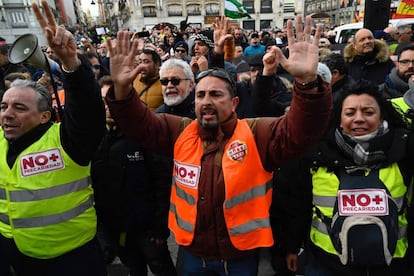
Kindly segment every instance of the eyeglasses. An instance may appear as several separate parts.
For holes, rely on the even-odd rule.
[[[217,77],[224,80],[231,86],[232,90],[231,92],[234,97],[236,90],[236,85],[234,79],[223,69],[217,68],[215,69],[210,69],[206,71],[203,71],[198,74],[196,78],[196,83],[197,83],[202,79],[207,76],[212,76]]]
[[[185,53],[187,51],[183,49],[176,49],[175,52],[181,53]]]
[[[93,65],[92,65],[94,69],[100,69],[101,67],[101,65],[99,64],[95,64]]]
[[[398,62],[403,65],[406,66],[410,64],[410,63],[414,65],[414,60],[411,60],[405,59],[403,60],[399,60]]]
[[[174,78],[174,77],[170,79],[165,78],[161,79],[160,80],[161,85],[165,86],[168,85],[169,82],[171,82],[171,84],[175,86],[179,85],[182,80],[191,80],[187,78],[182,79],[178,78]]]

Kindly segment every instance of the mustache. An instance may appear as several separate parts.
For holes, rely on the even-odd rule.
[[[207,106],[202,106],[201,111],[216,111],[216,107],[215,109],[212,105],[205,105]]]
[[[171,89],[166,89],[165,92],[168,96],[169,93],[178,93],[179,95],[179,93],[178,89],[174,88],[169,88]]]

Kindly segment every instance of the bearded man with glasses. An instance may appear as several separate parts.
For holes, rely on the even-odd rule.
[[[173,179],[168,223],[177,243],[183,248],[183,275],[209,275],[213,273],[220,275],[254,276],[258,271],[258,250],[262,247],[269,247],[274,244],[269,219],[269,210],[272,193],[272,172],[274,168],[303,153],[320,138],[328,122],[332,102],[329,84],[317,76],[318,44],[322,29],[319,25],[311,43],[311,17],[307,16],[305,27],[302,26],[302,16],[297,16],[296,21],[296,36],[294,35],[293,22],[288,20],[288,38],[290,54],[288,60],[276,46],[263,59],[265,70],[276,70],[279,62],[295,79],[292,105],[289,113],[282,117],[258,118],[239,120],[235,111],[239,102],[233,78],[224,69],[211,69],[200,73],[196,78],[195,99],[196,120],[167,114],[155,114],[142,104],[130,84],[138,72],[131,60],[136,50],[136,42],[130,47],[127,32],[118,32],[117,47],[110,47],[111,71],[114,87],[108,92],[106,99],[114,119],[127,135],[151,150],[174,159]],[[231,38],[229,31],[229,19],[222,17],[213,24],[215,42],[219,47],[223,47],[225,40]],[[169,75],[167,84],[177,82]],[[189,81],[180,79],[180,84]]]
[[[408,80],[414,75],[414,46],[407,46],[401,50],[401,52],[398,57],[396,65],[385,78],[385,82],[378,87],[382,95],[387,98],[395,98],[402,97],[407,90],[409,90]]]

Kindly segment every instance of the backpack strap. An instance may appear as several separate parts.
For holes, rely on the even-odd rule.
[[[144,89],[139,92],[139,97],[140,99],[142,95],[147,91],[148,91],[148,90],[155,82],[159,80],[159,77],[155,79],[150,82]]]

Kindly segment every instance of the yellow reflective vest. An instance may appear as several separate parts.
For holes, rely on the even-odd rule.
[[[269,211],[272,193],[272,173],[268,172],[263,168],[252,132],[246,120],[239,120],[232,136],[225,145],[221,162],[225,186],[225,200],[223,204],[224,216],[231,242],[238,250],[247,250],[260,247],[268,247],[274,244],[269,219]],[[169,216],[169,226],[173,233],[178,244],[183,245],[190,245],[193,239],[197,215],[198,188],[201,172],[201,160],[203,153],[203,143],[198,134],[198,123],[196,119],[183,131],[175,143],[174,154],[174,161],[173,184],[171,194],[171,200]]]
[[[339,180],[335,173],[330,171],[325,167],[320,167],[315,171],[311,169],[313,190],[313,203],[321,212],[326,218],[332,218],[333,211],[339,188]],[[387,167],[379,170],[379,177],[389,191],[392,198],[400,211],[403,206],[404,199],[406,195],[407,189],[397,163],[395,163]],[[314,208],[310,238],[313,243],[328,253],[336,255],[337,253],[331,240],[326,226],[318,215]],[[407,233],[407,220],[404,212],[400,212],[398,220],[399,220],[400,238],[397,242],[396,249],[392,258],[404,258],[408,246]]]
[[[96,214],[93,205],[93,193],[89,173],[90,166],[81,166],[75,163],[64,150],[60,142],[59,124],[53,124],[42,137],[19,154],[11,169],[7,163],[8,144],[1,129],[0,133],[0,232],[4,237],[14,239],[19,251],[25,255],[35,258],[48,259],[59,256],[83,245],[92,239],[96,233]]]
[[[397,111],[400,112],[402,112],[401,116],[410,123],[411,123],[411,118],[407,117],[405,113],[410,109],[411,109],[407,103],[405,102],[404,97],[400,97],[391,99],[390,100],[394,107],[397,107]]]

